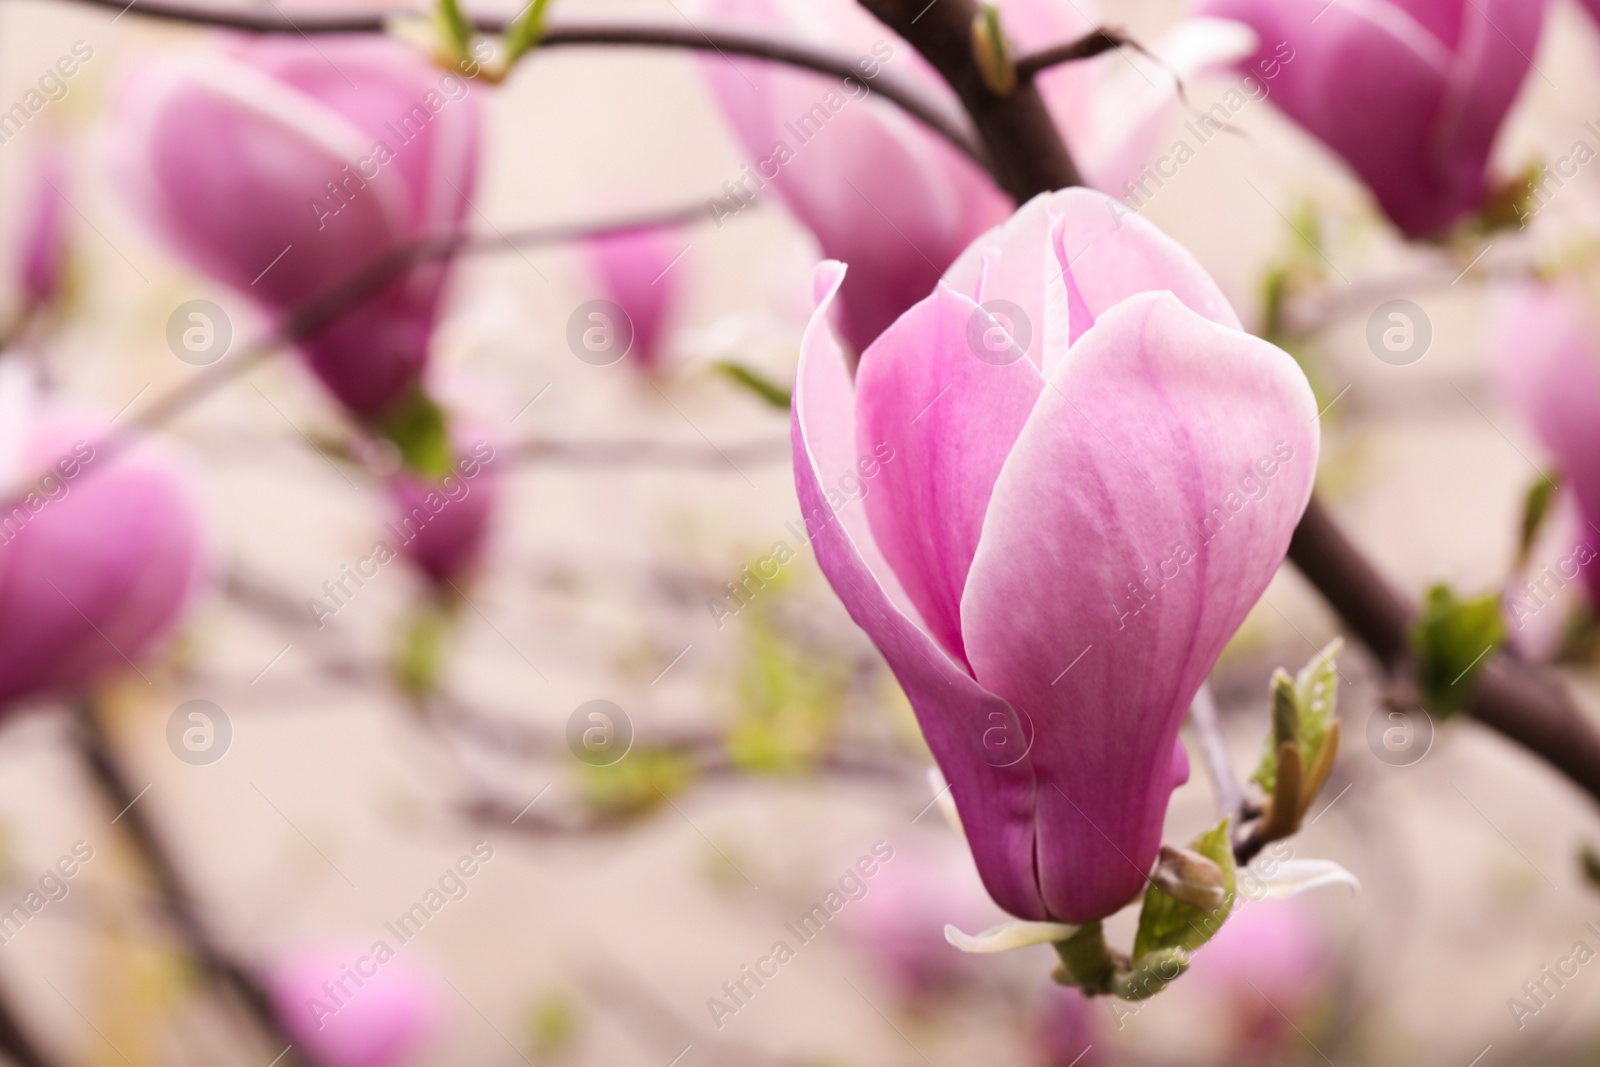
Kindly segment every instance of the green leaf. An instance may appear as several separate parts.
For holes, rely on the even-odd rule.
[[[402,632],[401,643],[394,666],[396,681],[403,691],[414,696],[425,695],[436,688],[442,666],[444,643],[452,626],[453,616],[429,600],[415,606]]]
[[[474,31],[472,24],[467,20],[459,5],[459,0],[438,0],[435,16],[441,37],[452,60],[459,60],[467,57],[470,53],[470,46]]]
[[[1209,912],[1178,900],[1153,884],[1146,891],[1133,951],[1134,969],[1138,972],[1149,953],[1175,948],[1191,953],[1207,942],[1222,926],[1230,914],[1236,891],[1237,873],[1229,831],[1230,820],[1226,818],[1216,827],[1197,838],[1187,847],[1216,863],[1223,870],[1225,891],[1223,904]]]
[[[713,364],[714,369],[736,384],[748,390],[773,407],[786,411],[791,407],[792,395],[790,390],[759,373],[742,365],[729,361],[718,361]]]
[[[974,16],[971,33],[973,58],[987,88],[997,96],[1008,96],[1016,90],[1018,78],[1009,43],[1000,24],[998,6],[991,0],[987,0]]]
[[[450,472],[454,458],[448,435],[447,414],[419,388],[379,416],[374,423],[374,430],[397,447],[404,465],[408,470],[431,479],[441,479]]]
[[[1516,565],[1519,570],[1525,564],[1537,536],[1550,512],[1559,488],[1559,474],[1543,475],[1530,485],[1525,495]]]
[[[540,1059],[552,1059],[570,1050],[577,1036],[579,1021],[578,1008],[564,991],[552,990],[543,996],[531,1009],[528,1019],[528,1029],[534,1055]]]
[[[1425,598],[1422,615],[1412,629],[1411,642],[1418,664],[1418,679],[1423,701],[1428,710],[1441,719],[1459,712],[1468,702],[1478,674],[1492,653],[1506,638],[1498,595],[1490,594],[1464,600],[1458,598],[1447,586],[1440,584],[1432,587]]]
[[[1271,684],[1273,730],[1260,765],[1252,778],[1270,797],[1276,789],[1277,752],[1283,743],[1293,743],[1301,750],[1302,767],[1313,767],[1335,717],[1338,675],[1335,660],[1344,643],[1341,638],[1335,638],[1318,653],[1292,678],[1280,668],[1275,672]]]
[[[1580,855],[1580,862],[1585,875],[1593,886],[1600,888],[1600,854],[1593,845],[1584,845]]]
[[[524,54],[538,45],[544,35],[546,27],[546,13],[550,0],[531,0],[521,16],[507,29],[504,38],[506,52],[504,62],[507,70]]]

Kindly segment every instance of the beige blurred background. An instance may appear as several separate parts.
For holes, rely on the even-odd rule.
[[[540,1063],[535,1019],[557,1004],[578,1026],[565,1063],[634,1065],[777,1062],[876,1065],[1028,1062],[1021,1016],[1047,982],[1048,948],[996,961],[982,994],[920,1019],[896,1011],[842,928],[829,928],[719,1032],[704,1005],[874,842],[960,851],[917,780],[772,777],[708,780],[629,828],[601,835],[549,835],[470,814],[484,794],[556,813],[577,803],[570,765],[520,759],[421,726],[384,676],[400,617],[418,589],[391,567],[321,631],[276,623],[225,594],[223,579],[242,576],[298,604],[367,549],[384,515],[377,492],[305,446],[337,418],[301,369],[285,357],[231,385],[167,434],[197,468],[213,506],[218,584],[188,625],[179,663],[116,691],[120,742],[216,924],[239,955],[265,963],[303,945],[367,945],[479,839],[495,858],[406,951],[438,968],[444,1024],[419,1065]],[[1485,338],[1494,300],[1482,273],[1600,228],[1600,182],[1586,170],[1528,233],[1500,237],[1472,274],[1446,252],[1401,249],[1338,163],[1264,104],[1252,103],[1157,196],[1147,214],[1189,246],[1253,321],[1265,274],[1294,244],[1284,217],[1314,199],[1328,224],[1329,302],[1344,309],[1311,355],[1328,398],[1323,486],[1361,544],[1409,590],[1436,579],[1477,591],[1502,581],[1536,445],[1489,387]],[[714,625],[703,598],[764,553],[798,515],[786,459],[691,471],[523,467],[510,482],[506,514],[448,668],[448,689],[467,704],[559,734],[580,702],[608,698],[627,710],[639,734],[731,722],[751,695],[745,666],[771,632],[794,644],[796,677],[843,666],[844,731],[904,731],[904,708],[877,659],[804,553],[766,610]],[[1596,1062],[1600,970],[1588,968],[1520,1032],[1505,1004],[1600,917],[1600,893],[1583,885],[1572,856],[1600,831],[1591,802],[1529,756],[1471,723],[1443,728],[1425,760],[1401,769],[1377,761],[1363,739],[1374,701],[1367,660],[1352,648],[1342,702],[1347,744],[1327,799],[1340,798],[1295,847],[1345,864],[1365,883],[1358,897],[1331,890],[1312,904],[1339,956],[1339,1007],[1304,1062],[1449,1065]],[[625,370],[580,364],[564,346],[566,316],[596,288],[570,248],[487,255],[462,264],[435,357],[498,407],[506,439],[643,437],[692,444],[783,440],[788,421],[706,371],[708,360],[733,355],[780,376],[791,370],[814,248],[771,200],[726,225],[689,230],[673,366],[658,391]],[[199,1008],[134,862],[76,767],[59,717],[42,708],[0,730],[0,901],[9,902],[77,839],[97,849],[71,893],[0,950],[0,982],[64,1058],[89,1064],[266,1064],[272,1054]],[[165,347],[165,317],[181,301],[204,296],[230,309],[238,339],[261,330],[237,298],[182,270],[133,225],[97,163],[95,137],[118,75],[135,56],[207,46],[205,34],[64,3],[0,2],[0,103],[16,99],[76,39],[95,49],[70,91],[0,149],[0,202],[15,206],[48,135],[70,139],[79,303],[46,356],[64,394],[112,413],[194,374]],[[486,232],[704,201],[741,163],[688,57],[666,52],[572,49],[537,55],[489,99],[492,134],[474,225]],[[1240,768],[1253,764],[1264,728],[1265,681],[1273,665],[1300,666],[1336,629],[1319,598],[1286,569],[1217,669],[1216,686]],[[1571,3],[1558,3],[1500,155],[1506,169],[1563,153],[1600,109],[1600,39]],[[1120,1031],[1106,1007],[1102,1037],[1153,1063],[1191,1062],[1193,1005],[1181,983]],[[1362,340],[1369,310],[1395,294],[1420,302],[1437,331],[1430,354],[1408,368],[1379,363]],[[164,741],[171,710],[197,697],[219,703],[235,729],[228,755],[207,768],[179,763]],[[1153,40],[1181,11],[1175,3],[1104,0],[1104,19]],[[1211,802],[1199,761],[1170,813],[1168,839],[1187,839],[1210,822]],[[560,15],[680,18],[673,3],[556,0]],[[1193,106],[1207,108],[1229,83],[1190,85]]]

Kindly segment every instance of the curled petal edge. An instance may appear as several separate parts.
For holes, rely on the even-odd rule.
[[[1314,889],[1337,885],[1348,885],[1353,893],[1360,891],[1360,882],[1356,876],[1334,861],[1322,859],[1291,859],[1276,862],[1274,869],[1268,872],[1253,864],[1240,874],[1240,895],[1252,900],[1275,900],[1286,899]]]
[[[1076,933],[1080,927],[1066,924],[1047,922],[1013,921],[994,926],[976,935],[966,934],[951,923],[944,927],[946,942],[963,952],[977,954],[991,954],[1066,940]]]

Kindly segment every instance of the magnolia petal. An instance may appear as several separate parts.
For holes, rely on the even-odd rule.
[[[1004,923],[990,928],[976,935],[969,935],[948,923],[944,931],[947,942],[961,951],[976,954],[991,954],[1065,940],[1076,933],[1080,927],[1060,923],[1020,921]]]
[[[913,618],[914,614],[874,542],[863,507],[839,489],[846,482],[857,485],[865,474],[855,449],[855,398],[842,348],[827,319],[845,273],[842,263],[824,262],[816,271],[813,288],[819,304],[802,340],[791,425],[797,496],[819,565],[853,620],[870,636],[905,691],[935,759],[949,776],[954,801],[971,833],[969,840],[987,891],[1004,910],[1027,919],[1045,918],[1034,863],[1034,778],[1026,755],[999,765],[983,760],[985,732],[996,723],[1015,723],[1012,707],[977,684]],[[890,450],[879,458],[884,465],[902,461]]]
[[[1336,862],[1324,859],[1294,859],[1274,861],[1270,872],[1260,865],[1264,862],[1259,859],[1239,875],[1239,895],[1252,900],[1277,900],[1290,898],[1311,890],[1334,885],[1348,885],[1354,893],[1360,891],[1360,883],[1357,877]]]
[[[948,784],[938,767],[936,765],[928,767],[928,778],[930,787],[934,794],[933,802],[957,835],[965,840],[966,834],[960,816],[950,792]]]
[[[1225,644],[1276,572],[1311,491],[1318,448],[1316,405],[1304,375],[1286,353],[1255,337],[1208,322],[1168,293],[1141,293],[1103,314],[1056,371],[999,475],[962,600],[962,628],[968,659],[980,684],[1008,701],[1033,723],[1041,890],[1051,916],[1078,923],[1115,912],[1142,888],[1159,846],[1163,818],[1177,774],[1174,742],[1185,711]]]

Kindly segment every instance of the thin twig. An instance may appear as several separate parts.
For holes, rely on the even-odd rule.
[[[1118,29],[1103,27],[1075,40],[1049,47],[1018,57],[1014,63],[1019,79],[1030,80],[1043,71],[1061,64],[1088,59],[1125,46],[1149,55],[1143,46]]]
[[[770,61],[841,79],[850,78],[890,101],[934,131],[983,169],[988,169],[986,153],[964,125],[961,115],[908,79],[880,69],[875,77],[867,78],[860,67],[861,59],[786,37],[696,20],[695,25],[623,21],[557,21],[551,23],[540,41],[539,48],[587,46],[640,47],[714,52]],[[415,8],[285,13],[277,4],[254,9],[156,0],[142,0],[131,6],[123,0],[71,0],[78,3],[147,18],[266,34],[305,36],[385,32],[394,19],[419,17]],[[501,17],[476,17],[475,28],[484,33],[503,33],[507,21]]]
[[[230,989],[274,1046],[280,1048],[293,1043],[279,1022],[270,995],[251,971],[227,952],[206,925],[195,898],[162,837],[147,814],[150,803],[138,804],[139,794],[121,765],[99,709],[86,699],[75,706],[78,729],[76,735],[78,751],[87,771],[110,809],[119,814],[117,819],[156,883],[165,913],[201,969],[220,985]],[[311,1061],[301,1053],[297,1062],[311,1065]]]
[[[580,467],[703,468],[726,471],[742,465],[785,460],[790,456],[791,443],[786,437],[714,448],[703,444],[641,440],[588,441],[543,439],[525,440],[507,449],[507,461],[514,464],[556,463]]]
[[[1212,784],[1219,818],[1228,817],[1233,820],[1232,829],[1237,832],[1241,818],[1244,798],[1242,788],[1235,773],[1220,726],[1216,704],[1209,683],[1204,683],[1191,704],[1190,719],[1198,736],[1205,765]]]

